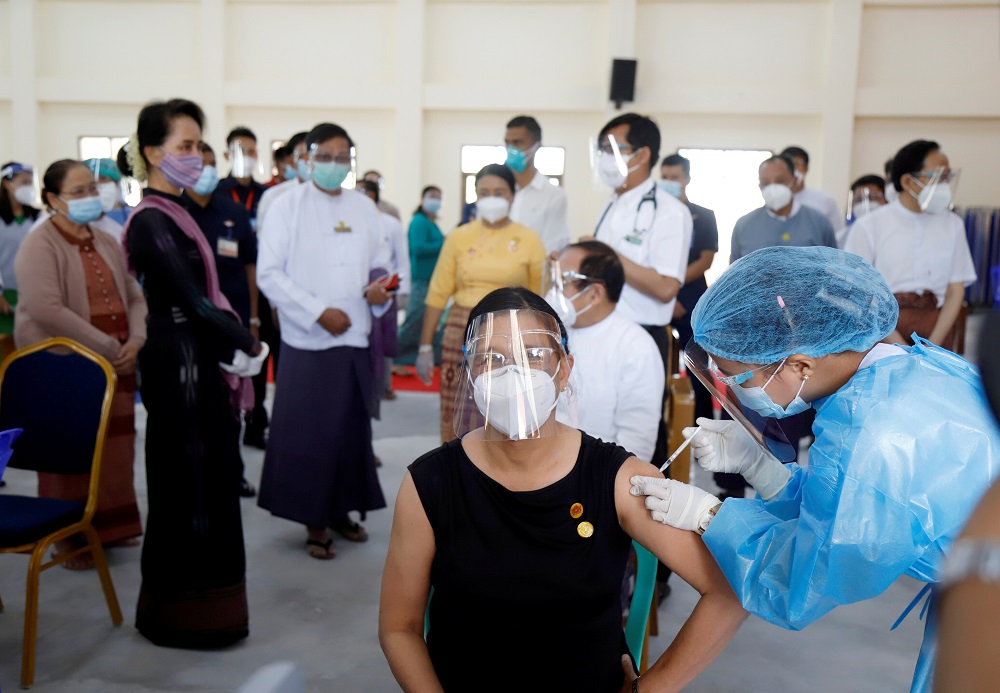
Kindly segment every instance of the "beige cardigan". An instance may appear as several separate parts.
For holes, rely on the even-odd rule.
[[[93,326],[90,321],[90,309],[84,269],[79,247],[66,241],[50,219],[33,230],[23,242],[15,259],[15,273],[18,280],[19,293],[15,316],[15,344],[19,349],[52,337],[67,337],[79,342],[110,361],[116,358],[120,348],[118,340]],[[138,282],[128,273],[120,245],[109,233],[92,228],[94,247],[110,268],[115,285],[125,305],[128,316],[128,341],[140,345],[145,344],[147,305]]]

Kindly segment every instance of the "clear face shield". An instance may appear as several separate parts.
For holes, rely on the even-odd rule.
[[[14,164],[0,170],[0,181],[3,181],[3,187],[10,190],[10,195],[22,205],[37,208],[42,208],[41,191],[41,186],[38,174],[33,169],[29,169],[18,164]]]
[[[91,169],[97,187],[98,195],[104,212],[110,212],[122,203],[124,196],[121,178],[116,166],[113,172],[110,167],[114,164],[111,160],[91,159],[84,163]]]
[[[469,435],[485,441],[516,441],[563,435],[574,429],[556,422],[556,408],[559,404],[561,420],[576,421],[572,391],[568,386],[571,368],[557,321],[551,315],[529,309],[497,311],[477,317],[470,326],[464,347],[464,358],[456,400],[454,430],[459,439]]]
[[[741,424],[759,446],[782,463],[794,462],[798,452],[796,443],[791,442],[792,437],[784,432],[781,419],[766,417],[748,408],[744,408],[734,390],[749,380],[755,372],[776,364],[754,367],[738,374],[730,375],[723,374],[707,352],[692,339],[685,347],[684,360],[688,372],[696,377],[716,398],[733,419]]]
[[[616,190],[624,184],[630,170],[628,163],[632,156],[629,145],[618,141],[614,135],[609,134],[604,138],[600,140],[594,137],[590,138],[590,159],[593,185],[595,189],[605,191],[609,189]],[[624,154],[623,149],[627,150]]]
[[[954,195],[959,183],[961,173],[961,169],[951,169],[941,166],[930,172],[921,172],[910,174],[920,188],[920,192],[917,199],[921,211],[933,213],[945,211],[952,208],[954,203]]]
[[[229,147],[229,160],[231,167],[231,172],[234,178],[249,178],[254,176],[263,172],[262,167],[255,156],[250,152],[246,150],[238,140],[234,140]]]

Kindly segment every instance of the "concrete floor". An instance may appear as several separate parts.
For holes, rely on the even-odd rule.
[[[122,628],[112,628],[95,572],[72,572],[55,567],[42,575],[36,682],[38,692],[102,693],[235,690],[258,667],[276,660],[293,660],[303,669],[309,691],[398,691],[377,643],[376,630],[380,576],[388,543],[391,509],[369,514],[367,525],[371,538],[366,545],[337,541],[338,557],[328,562],[311,559],[303,552],[304,529],[273,517],[248,500],[243,503],[252,635],[243,643],[223,651],[203,652],[157,648],[140,636],[133,626],[139,579],[139,548],[110,550],[109,555],[114,582],[126,618]],[[913,614],[895,633],[888,632],[891,624],[920,588],[913,580],[901,579],[878,599],[837,610],[802,633],[787,632],[752,617],[719,659],[686,690],[698,693],[794,691],[849,691],[853,693],[907,691],[923,628]],[[379,473],[391,507],[407,464],[436,445],[437,421],[436,395],[401,393],[398,401],[383,404],[383,421],[376,424],[376,451],[384,463]],[[19,683],[26,557],[0,555],[0,591],[8,607],[0,616],[0,690],[14,690]],[[675,578],[672,594],[660,609],[661,634],[651,641],[651,661],[665,649],[696,601],[696,592]],[[5,493],[34,493],[34,474],[9,469]],[[140,407],[136,484],[141,506],[145,511],[145,477],[142,457],[144,422]],[[263,454],[246,448],[247,477],[258,480]],[[695,482],[713,488],[709,479],[696,476]]]

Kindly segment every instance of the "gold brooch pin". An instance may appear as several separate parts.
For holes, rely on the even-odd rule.
[[[581,517],[583,513],[583,508],[582,504],[578,503],[573,503],[570,509],[570,515],[573,519],[577,519]]]
[[[594,531],[593,525],[589,522],[584,521],[579,524],[577,528],[578,535],[584,538],[589,538],[593,535]]]

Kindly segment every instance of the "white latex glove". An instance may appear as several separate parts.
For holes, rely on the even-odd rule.
[[[406,310],[408,306],[409,298],[409,294],[397,294],[395,298],[397,307],[400,310]]]
[[[784,488],[791,476],[791,472],[773,456],[765,452],[738,422],[730,420],[715,420],[702,417],[697,420],[700,431],[695,428],[685,428],[682,432],[687,439],[692,437],[691,450],[693,458],[706,471],[742,474],[764,500],[769,500]]]
[[[230,373],[243,377],[252,377],[260,373],[263,364],[269,353],[269,348],[267,343],[261,342],[261,352],[256,356],[252,356],[240,350],[235,351],[233,361],[231,364],[220,363],[220,368]]]
[[[425,384],[430,385],[432,380],[434,365],[434,359],[433,350],[419,353],[415,363],[416,372],[418,376]]]
[[[718,498],[696,487],[677,481],[660,477],[633,476],[630,480],[631,486],[630,493],[634,496],[646,496],[645,504],[653,519],[681,530],[692,531],[702,534],[714,517],[718,506],[721,502]]]

